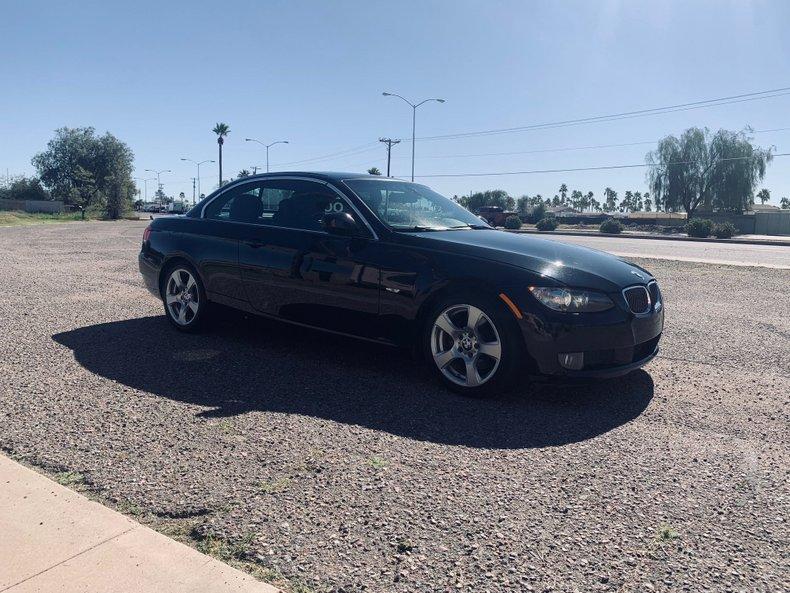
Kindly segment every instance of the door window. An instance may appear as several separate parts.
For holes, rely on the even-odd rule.
[[[352,216],[362,230],[365,226],[344,198],[324,184],[309,181],[289,179],[263,180],[240,185],[226,191],[207,205],[204,217],[210,219],[257,224],[312,231],[323,231],[323,217],[329,213],[340,213],[345,212]]]
[[[325,215],[332,212],[347,212],[355,219],[360,228],[364,228],[358,218],[345,199],[324,184],[314,182],[298,180],[272,180],[264,182],[262,189],[262,199],[264,206],[264,217],[269,217],[268,224],[274,226],[313,231],[319,231],[323,230],[322,222]]]
[[[261,183],[251,183],[241,184],[226,191],[207,205],[204,217],[209,219],[249,223],[259,223],[264,210],[261,198]]]

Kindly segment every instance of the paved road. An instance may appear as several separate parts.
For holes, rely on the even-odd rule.
[[[287,590],[366,593],[489,592],[779,591],[786,588],[790,450],[790,316],[786,315],[790,271],[648,259],[637,260],[658,276],[667,302],[667,322],[660,355],[643,370],[617,380],[569,386],[525,383],[514,393],[487,401],[460,398],[439,387],[427,370],[403,352],[233,315],[221,316],[207,332],[191,336],[174,332],[164,319],[161,305],[142,288],[136,266],[142,223],[76,223],[0,230],[0,449],[50,474],[68,475],[88,494],[154,528],[269,579],[278,578]]]
[[[540,235],[548,239],[591,247],[625,257],[635,257],[744,266],[753,266],[783,269],[790,269],[790,246],[769,246],[745,244],[680,241],[653,239],[633,239],[614,237],[555,235]]]

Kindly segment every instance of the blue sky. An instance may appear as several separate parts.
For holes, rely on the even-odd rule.
[[[167,193],[190,192],[194,167],[179,158],[216,159],[216,142],[210,128],[219,120],[232,128],[225,146],[225,175],[265,163],[265,150],[243,138],[291,141],[271,148],[273,170],[364,170],[371,166],[385,167],[385,147],[373,144],[380,136],[411,137],[411,108],[380,93],[387,90],[412,98],[443,97],[448,102],[426,104],[418,110],[417,137],[502,128],[642,109],[790,86],[790,3],[783,1],[590,1],[568,2],[375,1],[75,2],[3,1],[0,25],[0,175],[34,173],[29,159],[45,145],[56,127],[93,125],[99,132],[110,131],[133,148],[139,177],[151,177],[143,169],[173,169],[162,177]],[[618,121],[481,137],[417,142],[417,175],[554,169],[640,163],[652,145],[531,153],[525,151],[648,142],[692,126],[786,130],[755,134],[756,143],[790,153],[790,94],[765,100]],[[601,196],[604,187],[645,191],[644,169],[483,177],[418,179],[449,195],[499,187],[513,194],[555,194],[560,183]],[[763,185],[772,191],[773,202],[790,193],[790,157],[775,159]],[[393,150],[393,175],[408,176],[411,146],[405,141]],[[216,168],[209,164],[201,170],[203,191],[217,184]],[[296,163],[359,147],[338,157]],[[492,156],[461,156],[504,152],[523,153]]]

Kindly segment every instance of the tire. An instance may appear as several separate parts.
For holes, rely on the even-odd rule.
[[[524,349],[518,326],[509,310],[497,300],[472,293],[466,293],[444,298],[430,309],[421,336],[422,348],[429,364],[439,380],[449,389],[469,397],[489,397],[509,391],[514,385],[518,376],[519,363]],[[470,327],[472,317],[476,320]]]
[[[161,291],[166,318],[173,327],[182,332],[197,332],[202,326],[208,312],[209,305],[202,281],[194,268],[186,262],[177,262],[167,267],[163,276]]]

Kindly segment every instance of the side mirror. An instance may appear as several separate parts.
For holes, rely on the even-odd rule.
[[[351,236],[359,234],[359,226],[351,215],[346,212],[333,212],[325,214],[322,220],[322,226],[328,233],[343,236]]]

